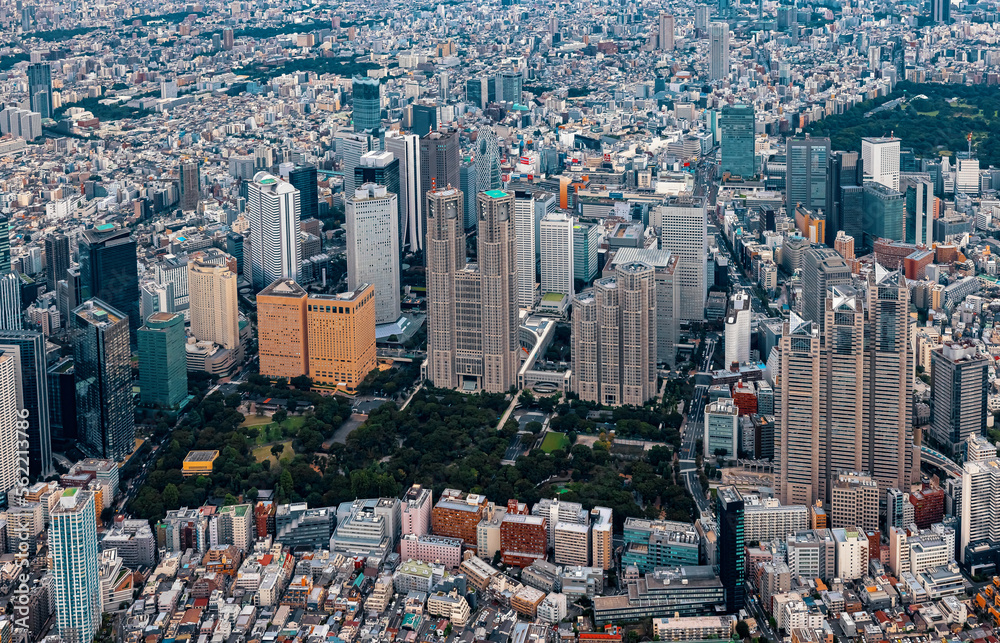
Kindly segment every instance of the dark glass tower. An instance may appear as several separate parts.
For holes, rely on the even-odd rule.
[[[196,160],[184,160],[180,166],[180,207],[182,211],[193,211],[197,209],[200,193],[200,175],[199,162]]]
[[[58,233],[45,238],[47,291],[55,292],[57,282],[66,278],[66,271],[70,266],[70,250],[68,236]]]
[[[378,133],[381,127],[381,86],[378,79],[354,76],[352,83],[353,105],[353,120],[355,132],[365,132]]]
[[[300,191],[300,221],[318,217],[318,203],[317,170],[314,165],[296,166],[289,173],[289,183]]]
[[[0,215],[0,278],[11,271],[11,255],[9,237],[10,237],[9,218]]]
[[[743,608],[745,600],[745,587],[744,583],[746,562],[744,530],[744,500],[735,487],[723,486],[718,489],[719,548],[720,578],[726,590],[727,612],[734,613]]]
[[[755,151],[754,110],[752,106],[743,104],[723,107],[720,121],[721,135],[720,151],[721,157],[721,171],[733,175],[749,178],[757,174]]]
[[[34,331],[0,330],[0,352],[12,351],[19,362],[19,380],[21,395],[19,407],[27,411],[27,422],[29,470],[31,478],[41,478],[52,474],[51,423],[49,403],[44,334]]]
[[[52,92],[51,69],[48,63],[30,63],[27,70],[29,89],[29,100],[31,111],[38,112],[43,120],[52,118]]]
[[[411,130],[419,136],[424,136],[437,129],[437,108],[433,105],[425,105],[419,104],[412,106],[412,113]]]
[[[133,451],[135,433],[131,362],[130,335],[128,324],[122,312],[97,299],[92,299],[73,310],[74,347],[77,405],[81,446],[89,455],[121,461]]]
[[[83,232],[79,244],[81,271],[81,301],[93,298],[100,299],[129,317],[129,328],[135,330],[141,325],[139,310],[139,296],[136,243],[131,237],[129,230],[105,225]]]

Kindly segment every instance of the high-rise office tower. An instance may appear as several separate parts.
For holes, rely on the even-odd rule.
[[[725,368],[735,363],[742,364],[750,360],[750,325],[752,313],[750,296],[742,290],[733,294],[730,298],[725,320]]]
[[[292,279],[280,279],[265,287],[257,296],[258,345],[261,374],[269,377],[290,379],[308,372],[308,350],[306,332],[294,333],[290,329],[304,329],[306,325],[306,291]]]
[[[895,191],[899,191],[900,167],[900,139],[891,137],[862,137],[862,157],[865,176]]]
[[[653,267],[656,286],[656,327],[657,363],[673,366],[675,362],[677,340],[679,333],[680,288],[678,280],[678,272],[679,258],[667,250],[652,248],[620,248],[613,254],[612,267],[637,261]]]
[[[463,206],[464,214],[464,226],[468,231],[475,227],[476,219],[477,172],[477,168],[473,160],[465,159],[460,166],[460,188],[464,196],[464,202]]]
[[[425,136],[431,132],[437,130],[439,125],[438,106],[434,104],[418,103],[410,106],[410,130],[418,136]]]
[[[518,266],[517,297],[518,304],[522,309],[533,310],[535,303],[536,268],[535,243],[535,201],[531,192],[518,190],[515,194],[515,230],[517,241],[517,254],[516,259]]]
[[[901,173],[900,184],[900,192],[904,194],[906,215],[905,230],[905,241],[909,243],[922,244],[929,248],[933,246],[933,230],[935,206],[934,183],[927,174]]]
[[[830,152],[830,142],[828,138],[807,137],[801,138],[788,138],[786,145],[786,211],[793,212],[799,204],[815,213],[823,212],[820,218],[828,219],[827,208],[828,159]]]
[[[121,461],[133,450],[135,434],[131,368],[130,333],[124,314],[98,299],[92,299],[73,310],[74,346],[74,357],[77,380],[77,399],[82,447],[91,455]]]
[[[19,459],[19,432],[16,424],[20,421],[18,399],[17,372],[20,366],[18,356],[15,352],[0,346],[0,498],[6,506],[8,493],[17,486],[22,474]]]
[[[223,44],[223,49],[228,51],[233,49],[234,45],[234,34],[233,29],[227,28],[223,30],[222,40]]]
[[[186,159],[181,162],[179,170],[180,178],[179,188],[180,198],[180,207],[182,211],[193,211],[197,209],[200,195],[200,162],[195,159]]]
[[[317,170],[314,165],[299,165],[289,171],[288,178],[289,183],[299,191],[300,197],[300,220],[318,219],[318,195]]]
[[[781,451],[778,460],[781,473],[774,478],[780,481],[779,497],[784,504],[813,504],[820,495],[820,403],[821,375],[820,370],[821,340],[817,324],[803,319],[793,312],[785,323],[778,344],[780,358],[778,372],[775,377],[776,450]]]
[[[254,290],[262,289],[276,280],[284,278],[297,279],[301,265],[300,234],[300,193],[290,184],[280,180],[265,172],[258,172],[249,186],[247,211],[251,238],[250,254],[251,282]]]
[[[439,189],[450,187],[457,188],[460,184],[459,168],[461,163],[458,131],[453,130],[435,131],[419,139],[419,179],[418,186],[421,204],[420,214],[421,218],[418,224],[418,229],[422,239],[428,231],[427,217],[427,193],[435,186]]]
[[[355,168],[355,186],[359,187],[366,183],[377,184],[386,188],[388,192],[397,195],[397,243],[400,250],[404,247],[406,226],[405,215],[405,204],[401,189],[400,162],[390,151],[372,151],[365,154],[359,159],[359,163]],[[352,195],[345,193],[345,200]]]
[[[188,394],[187,379],[184,321],[184,317],[181,313],[167,312],[156,312],[148,317],[145,325],[138,330],[140,400],[143,404],[168,409],[178,408]]]
[[[901,193],[878,182],[869,180],[864,185],[862,195],[863,217],[864,225],[863,230],[864,244],[865,248],[874,248],[875,241],[879,239],[886,239],[894,241],[905,241],[906,207],[905,197]]]
[[[94,493],[78,488],[68,488],[61,492],[56,505],[50,512],[49,544],[55,588],[56,621],[60,638],[68,643],[88,643],[93,640],[100,626],[103,605],[99,569],[100,560],[97,537],[97,518],[99,511],[96,506]]]
[[[420,173],[419,137],[411,134],[401,134],[394,132],[385,138],[386,151],[392,153],[398,163],[399,181],[398,199],[401,234],[400,247],[407,246],[412,253],[424,248],[424,233],[421,214],[425,205],[420,187],[421,171]]]
[[[198,341],[210,341],[226,349],[237,349],[240,343],[238,306],[237,275],[230,270],[228,264],[216,265],[192,258],[187,265],[191,332]]]
[[[45,347],[46,341],[43,333],[32,331],[0,330],[0,351],[8,351],[15,355],[15,376],[18,408],[26,410],[29,466],[30,476],[39,478],[53,473],[51,449],[51,413]]]
[[[597,225],[578,221],[573,227],[574,237],[573,243],[574,257],[574,278],[590,282],[598,271],[598,249],[600,229]]]
[[[825,310],[828,290],[831,286],[851,283],[852,275],[850,268],[843,257],[832,248],[810,248],[803,253],[802,283],[803,287],[803,299],[802,318],[815,322],[821,333],[825,325]]]
[[[471,387],[489,392],[503,392],[515,383],[520,361],[520,346],[518,337],[519,315],[517,301],[518,264],[514,218],[514,195],[496,189],[478,194],[477,210],[478,224],[476,268],[467,267],[465,259],[465,238],[462,213],[463,194],[457,188],[438,188],[427,194],[427,250],[428,354],[429,379],[437,386],[447,388]]]
[[[866,333],[865,377],[865,441],[866,451],[862,466],[878,481],[881,493],[890,488],[909,488],[911,471],[915,465],[911,429],[913,381],[913,351],[910,340],[909,307],[910,292],[900,271],[891,272],[876,263],[875,270],[868,276],[868,315]]]
[[[57,282],[65,278],[65,273],[71,262],[68,237],[60,232],[46,237],[45,241],[46,263],[46,288],[48,292],[55,292]]]
[[[499,140],[493,128],[486,125],[477,131],[474,160],[476,168],[476,178],[477,182],[476,193],[501,187],[500,158]]]
[[[704,198],[687,194],[674,197],[668,197],[661,209],[661,248],[668,250],[681,259],[677,270],[680,284],[680,319],[687,321],[703,321],[707,286],[707,214]]]
[[[346,231],[348,288],[352,290],[360,288],[362,284],[370,284],[374,287],[376,324],[394,323],[400,316],[400,275],[398,227],[398,197],[384,186],[365,182],[346,201]]]
[[[711,7],[705,4],[699,4],[695,6],[695,28],[699,35],[698,37],[703,38],[708,31],[710,13]]]
[[[142,323],[139,313],[139,293],[136,242],[132,238],[129,230],[116,228],[108,223],[83,232],[79,241],[81,292],[78,303],[90,298],[99,299],[127,316],[129,329],[134,332]]]
[[[657,293],[653,266],[637,261],[616,266],[614,275],[597,280],[593,288],[574,297],[572,321],[573,364],[572,389],[581,399],[614,406],[623,404],[642,405],[656,394],[657,331],[656,314]]]
[[[658,46],[661,51],[669,51],[675,49],[674,40],[675,27],[674,24],[674,16],[666,13],[660,13],[658,24]]]
[[[990,358],[979,354],[976,343],[970,340],[946,341],[942,346],[931,351],[931,379],[932,436],[939,447],[951,457],[959,458],[963,444],[972,435],[986,435],[987,402],[989,382],[987,374]]]
[[[573,231],[574,221],[572,217],[559,212],[545,214],[540,223],[541,249],[541,268],[540,283],[543,296],[547,293],[560,293],[572,298],[574,291]]]
[[[52,99],[52,90],[51,69],[48,63],[30,63],[27,69],[29,96],[29,102],[31,111],[39,113],[42,119],[51,119],[53,114]]]
[[[948,24],[950,21],[950,0],[931,0],[930,6],[931,8],[931,16],[932,22],[939,24]]]
[[[753,106],[739,104],[723,106],[720,122],[721,135],[720,154],[720,172],[748,178],[757,175],[757,169],[755,149],[755,119]]]
[[[480,109],[484,109],[487,104],[487,100],[489,93],[489,78],[484,76],[470,78],[466,82],[466,97],[468,102]]]
[[[745,582],[746,560],[746,543],[744,533],[744,521],[745,501],[735,486],[723,486],[718,489],[717,500],[717,511],[719,519],[719,540],[718,545],[720,578],[726,590],[726,612],[737,612],[744,607],[746,592]]]
[[[10,222],[9,218],[0,214],[0,277],[11,271],[10,231]]]
[[[362,156],[376,147],[375,142],[370,134],[352,132],[348,130],[340,130],[335,134],[337,149],[342,158],[341,168],[343,172],[344,186],[344,194],[352,194],[355,188],[355,169],[359,164]]]
[[[314,383],[323,386],[336,387],[352,394],[365,378],[376,366],[375,337],[376,315],[376,295],[371,284],[361,284],[358,288],[334,295],[310,295],[306,301],[306,326],[303,330],[306,337],[308,360],[308,374]]]
[[[862,164],[858,152],[835,151],[830,154],[829,159],[826,205],[824,209],[827,222],[826,228],[828,239],[831,234],[835,237],[838,231],[842,231],[860,242],[862,237],[862,220],[863,212],[861,195],[863,179]],[[828,240],[826,245],[831,245]]]
[[[23,328],[22,300],[21,295],[21,280],[17,273],[9,272],[0,276],[0,329],[11,330],[19,330]]]
[[[352,92],[353,108],[352,117],[355,132],[366,132],[377,135],[381,129],[381,85],[379,79],[358,76],[354,76],[352,80]]]
[[[730,59],[730,42],[729,25],[725,22],[712,22],[709,27],[710,37],[709,79],[713,81],[726,79],[729,75]]]
[[[954,189],[956,194],[964,194],[968,196],[975,197],[979,195],[980,189],[980,164],[978,158],[971,158],[968,152],[958,152],[956,160],[955,182]]]
[[[496,100],[500,102],[520,103],[523,89],[523,77],[520,71],[516,70],[504,70],[495,76],[496,90]]]

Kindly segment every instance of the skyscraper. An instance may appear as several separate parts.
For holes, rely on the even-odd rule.
[[[23,326],[23,321],[21,291],[21,281],[17,273],[10,272],[0,275],[0,329],[11,330],[20,330]]]
[[[932,436],[939,447],[948,455],[955,458],[960,456],[963,444],[972,435],[980,436],[986,434],[987,402],[989,382],[987,376],[989,360],[987,356],[979,354],[976,343],[970,340],[946,341],[942,346],[931,351],[931,366]]]
[[[862,219],[863,215],[862,196],[863,173],[862,166],[858,152],[835,151],[830,154],[827,185],[828,189],[825,212],[827,222],[826,229],[828,238],[827,245],[832,245],[829,241],[829,236],[833,235],[835,240],[838,231],[843,231],[860,243],[862,239]]]
[[[397,195],[397,237],[400,250],[405,246],[405,205],[401,190],[400,161],[389,151],[372,151],[365,154],[359,159],[359,163],[355,168],[355,184],[356,188],[366,183],[371,183],[383,186],[391,193]],[[345,199],[349,198],[351,194],[345,194]]]
[[[45,240],[46,266],[46,291],[55,292],[58,281],[66,278],[66,269],[70,267],[71,260],[70,255],[69,241],[67,235],[57,233],[48,236]]]
[[[373,149],[374,143],[371,134],[352,132],[348,130],[339,130],[336,135],[337,152],[342,156],[342,167],[344,182],[344,195],[353,194],[356,185],[355,180],[355,169],[359,164],[362,156]]]
[[[370,284],[374,287],[376,324],[394,323],[400,316],[400,256],[398,232],[398,197],[383,185],[364,183],[346,200],[347,286],[352,290],[360,288],[362,284]]]
[[[786,211],[793,212],[799,204],[815,213],[822,212],[821,218],[828,219],[827,206],[828,159],[830,151],[830,142],[828,138],[817,138],[807,136],[803,138],[788,138],[786,145]]]
[[[520,71],[508,69],[500,72],[496,77],[496,100],[500,102],[520,103],[523,86],[523,77]]]
[[[741,104],[723,106],[720,122],[721,132],[720,159],[720,172],[748,178],[757,175],[757,168],[755,150],[754,110],[752,106]]]
[[[574,238],[573,242],[574,258],[574,278],[589,282],[597,272],[598,264],[598,248],[600,229],[597,225],[578,221],[574,226]]]
[[[51,449],[51,421],[45,345],[46,341],[42,333],[34,331],[0,330],[0,350],[12,353],[15,357],[15,372],[17,407],[27,411],[27,425],[29,472],[32,477],[44,477],[53,473]]]
[[[784,504],[813,504],[820,495],[820,378],[821,342],[817,324],[803,319],[793,312],[784,324],[778,347],[780,352],[778,372],[775,376],[776,451],[780,451],[778,458],[780,473],[774,478],[780,482],[779,497]]]
[[[666,13],[660,13],[658,24],[658,46],[661,51],[669,51],[674,49],[674,16]]]
[[[234,46],[234,34],[233,29],[227,28],[223,30],[222,40],[223,42],[223,49],[227,51],[232,50]]]
[[[433,104],[428,104],[418,103],[411,106],[410,118],[411,120],[411,131],[418,136],[425,136],[431,132],[438,129],[438,107]]]
[[[707,287],[706,283],[707,265],[707,215],[704,198],[687,194],[683,194],[675,197],[668,197],[661,208],[661,248],[668,250],[680,258],[680,263],[677,270],[680,284],[680,319],[687,321],[703,321]]]
[[[436,185],[439,189],[460,186],[460,152],[458,131],[453,130],[444,130],[431,133],[419,139],[419,190],[421,205],[421,218],[418,224],[418,230],[422,239],[429,229],[426,221],[428,214],[425,210],[427,206],[427,193]]]
[[[862,137],[862,157],[865,176],[895,191],[899,191],[900,167],[900,139],[891,137]]]
[[[572,298],[574,290],[573,233],[574,219],[558,211],[544,215],[540,223],[541,243],[541,271],[540,280],[542,293],[560,293]]]
[[[910,292],[901,271],[890,272],[876,262],[875,269],[868,277],[868,315],[866,331],[865,380],[865,448],[863,467],[878,481],[881,494],[890,488],[908,488],[913,467],[919,467],[919,461],[914,462],[912,435],[913,352],[910,339],[909,310]]]
[[[726,590],[726,611],[733,613],[741,610],[744,606],[746,594],[745,580],[746,564],[746,554],[744,530],[744,520],[745,502],[738,490],[732,486],[723,486],[718,489],[717,498],[717,511],[719,519],[719,539],[718,543],[720,579]]]
[[[266,286],[257,296],[258,337],[260,373],[268,377],[290,379],[308,372],[308,355],[307,338],[304,331],[295,334],[292,329],[306,329],[306,291],[292,279],[280,279]]]
[[[247,211],[251,237],[250,259],[251,281],[254,290],[260,290],[274,281],[283,278],[297,279],[301,264],[301,254],[299,238],[300,228],[300,193],[290,184],[280,180],[265,172],[258,172],[249,186]]]
[[[412,253],[424,248],[424,232],[422,214],[425,203],[420,185],[421,173],[420,169],[419,136],[408,134],[390,133],[385,140],[386,151],[391,152],[399,164],[399,188],[398,197],[400,225],[402,231],[400,239],[400,247],[407,246]]]
[[[79,244],[81,271],[81,301],[90,298],[100,299],[129,317],[128,324],[130,329],[137,329],[141,322],[139,314],[139,294],[136,243],[131,237],[129,230],[117,228],[108,223],[83,232]]]
[[[728,22],[712,22],[709,27],[710,37],[709,80],[723,80],[728,77],[730,64],[730,39]]]
[[[145,325],[138,330],[140,400],[144,404],[169,409],[178,408],[188,394],[187,379],[184,322],[183,314],[170,312],[156,312],[149,316]]]
[[[10,221],[8,217],[0,215],[0,277],[11,271],[10,231]]]
[[[69,488],[62,491],[56,505],[50,512],[49,542],[56,593],[55,597],[57,626],[60,638],[68,643],[88,643],[93,640],[101,623],[102,603],[101,584],[99,574],[99,555],[96,529],[98,512],[93,492],[75,488]]]
[[[742,290],[733,294],[730,298],[725,320],[725,367],[729,368],[733,363],[742,364],[749,361],[750,355],[750,325],[752,314],[750,296]]]
[[[31,111],[39,113],[42,119],[51,119],[53,114],[52,99],[52,90],[51,69],[48,63],[30,63],[27,69],[29,96],[29,100]]]
[[[870,180],[865,182],[862,194],[863,218],[863,245],[867,248],[874,248],[874,243],[879,239],[886,239],[894,241],[901,241],[905,239],[906,204],[904,195],[895,190],[875,181]]]
[[[98,299],[92,299],[73,310],[74,353],[77,382],[77,397],[82,445],[85,451],[94,456],[122,461],[134,448],[134,412],[132,398],[130,335],[124,314]]]
[[[619,248],[611,260],[613,267],[623,264],[639,262],[652,266],[654,270],[654,279],[656,286],[656,329],[657,363],[673,366],[675,362],[677,341],[680,323],[680,288],[678,280],[679,257],[666,250],[651,248]]]
[[[653,266],[637,261],[616,266],[614,275],[597,280],[592,288],[576,296],[573,301],[572,330],[572,389],[581,399],[607,405],[642,405],[656,394],[657,369],[656,283]]]
[[[517,254],[516,259],[518,268],[517,293],[517,302],[522,309],[533,310],[535,303],[536,268],[535,243],[535,203],[533,195],[530,191],[518,190],[515,193],[515,205],[514,209],[515,227],[517,242]]]
[[[19,368],[19,359],[15,352],[0,347],[0,498],[6,506],[8,493],[17,486],[21,476],[21,470],[19,464],[19,432],[17,426],[20,419],[18,400],[17,372]]]
[[[471,387],[489,392],[504,392],[516,383],[516,374],[520,364],[519,319],[517,300],[518,265],[514,221],[514,195],[498,190],[479,193],[477,206],[478,226],[478,264],[474,267],[466,266],[462,207],[463,195],[457,188],[437,188],[427,194],[427,222],[428,377],[437,386],[447,388]]]
[[[289,171],[288,178],[291,185],[299,191],[300,197],[300,220],[318,219],[318,199],[317,170],[314,165],[299,165]]]
[[[499,140],[493,128],[486,126],[480,128],[477,132],[474,160],[476,167],[476,176],[477,182],[476,193],[501,187],[500,158]]]
[[[199,341],[210,341],[226,349],[236,349],[240,345],[237,282],[237,275],[230,270],[228,264],[216,265],[192,258],[187,264],[191,334]]]
[[[375,327],[376,323],[376,296],[371,284],[361,284],[355,289],[333,295],[311,295],[306,299],[307,321],[305,332],[308,357],[308,374],[313,382],[321,386],[337,387],[352,393],[376,365]]]
[[[195,159],[186,159],[181,162],[180,167],[180,182],[179,186],[180,198],[180,207],[182,211],[193,211],[197,209],[200,195],[200,162]]]
[[[378,79],[358,76],[354,76],[352,80],[353,111],[352,116],[355,132],[366,132],[377,135],[381,129],[381,85]]]
[[[939,24],[948,24],[950,21],[950,0],[931,0],[931,16],[932,22]]]
[[[815,322],[821,333],[825,325],[825,310],[828,290],[832,285],[851,284],[852,273],[844,258],[834,250],[829,248],[810,248],[803,253],[802,283],[803,287],[803,301],[802,318]]]
[[[464,216],[464,225],[467,230],[474,228],[476,221],[477,170],[475,163],[471,160],[465,158],[460,165],[460,188],[464,196],[464,202],[463,206]]]
[[[902,173],[900,181],[900,192],[904,193],[906,214],[905,231],[905,241],[909,243],[922,244],[929,248],[933,246],[933,233],[935,206],[934,184],[929,175]]]

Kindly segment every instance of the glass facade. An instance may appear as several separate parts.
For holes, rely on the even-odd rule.
[[[745,605],[745,589],[744,580],[745,576],[746,556],[744,532],[744,518],[745,502],[735,487],[719,487],[718,492],[719,545],[720,577],[726,591],[726,612],[735,613]]]
[[[289,183],[300,191],[300,221],[318,217],[318,201],[317,170],[315,166],[307,165],[294,167],[289,173]],[[355,184],[360,185],[361,181]]]
[[[187,372],[185,344],[184,318],[182,314],[166,312],[158,312],[151,315],[146,324],[138,332],[140,398],[142,403],[163,408],[178,408],[187,395]]]
[[[142,324],[139,312],[139,294],[136,243],[127,229],[104,229],[100,227],[83,232],[79,245],[79,255],[81,271],[81,301],[92,298],[99,299],[128,316],[128,326],[133,332]]]
[[[377,132],[381,126],[381,87],[378,79],[355,76],[352,83],[353,105],[353,120],[355,132]]]
[[[721,133],[720,155],[721,159],[720,172],[747,178],[757,175],[754,140],[754,110],[752,106],[743,105],[724,106],[720,119]]]
[[[28,437],[29,473],[32,478],[46,477],[52,473],[51,432],[50,406],[47,381],[45,338],[41,332],[0,330],[0,350],[11,348],[18,354],[20,370],[19,376],[23,403],[22,408],[28,411]]]
[[[826,218],[825,214],[827,207],[827,192],[830,146],[829,138],[801,138],[787,140],[786,161],[786,209],[791,213],[798,204],[815,212],[824,214],[818,218]]]

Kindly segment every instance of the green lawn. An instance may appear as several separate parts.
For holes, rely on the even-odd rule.
[[[240,426],[243,427],[257,426],[269,424],[272,422],[271,418],[267,416],[260,416],[252,415],[250,416],[245,416],[244,420]]]
[[[548,454],[557,449],[568,450],[570,443],[565,433],[549,431],[551,432],[546,433],[541,446],[541,450],[547,454]]]
[[[265,460],[270,460],[273,466],[277,464],[277,460],[273,456],[270,451],[270,445],[254,449],[253,453],[254,457],[258,462],[262,462]],[[295,452],[292,447],[292,441],[290,440],[283,443],[282,442],[284,449],[279,458],[279,459],[292,458],[295,456]]]

